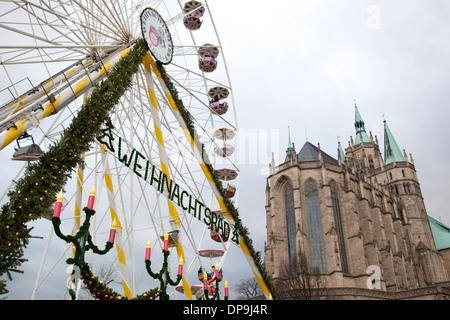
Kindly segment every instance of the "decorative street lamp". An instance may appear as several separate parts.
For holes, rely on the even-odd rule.
[[[214,274],[214,275],[210,277],[212,278],[208,280],[208,274],[204,270],[203,277],[203,284],[204,296],[206,300],[220,300],[219,289],[219,282],[222,280],[223,276],[219,267],[217,263],[216,264],[213,270]],[[228,285],[227,281],[225,281],[224,286],[225,295],[224,300],[228,300]],[[210,284],[215,281],[215,286]]]
[[[162,251],[164,258],[163,264],[161,269],[159,273],[154,273],[151,269],[151,262],[150,258],[151,254],[151,246],[150,239],[147,243],[146,251],[145,256],[145,262],[147,271],[151,277],[160,281],[160,295],[159,293],[160,300],[169,300],[170,297],[167,293],[167,287],[170,285],[175,286],[179,284],[182,279],[183,267],[183,262],[181,257],[179,261],[178,273],[177,277],[174,281],[170,278],[168,264],[168,258],[170,254],[168,249],[169,245],[169,241],[167,231],[164,236],[164,247]]]
[[[63,195],[62,190],[58,195],[54,210],[52,221],[56,235],[60,238],[68,243],[72,243],[76,247],[74,257],[66,259],[66,263],[77,266],[80,270],[88,270],[89,266],[85,260],[85,253],[90,250],[97,254],[103,255],[110,251],[110,250],[114,245],[115,236],[117,225],[116,219],[112,222],[109,239],[106,243],[105,249],[101,250],[97,246],[93,244],[92,237],[89,231],[91,217],[96,213],[93,209],[95,198],[95,190],[94,186],[91,190],[87,206],[82,210],[85,212],[86,216],[85,220],[75,235],[63,235],[60,229],[61,222],[60,217],[62,207]]]

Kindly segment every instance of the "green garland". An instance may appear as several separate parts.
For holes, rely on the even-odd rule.
[[[167,73],[162,63],[158,61],[156,64],[161,75],[179,111],[185,122],[191,135],[195,141],[196,145],[201,146],[202,150],[201,150],[204,162],[209,172],[213,178],[215,184],[226,206],[228,211],[232,216],[235,221],[235,227],[247,246],[252,257],[271,293],[273,299],[278,299],[278,294],[261,260],[260,252],[255,251],[252,240],[249,236],[248,228],[244,227],[241,219],[240,219],[238,211],[226,195],[221,182],[218,177],[214,168],[212,167],[207,154],[204,148],[204,144],[198,141],[198,136],[195,131],[194,122],[191,114],[184,106],[183,102],[178,96],[178,92]]]
[[[147,272],[153,279],[157,279],[160,283],[160,287],[159,291],[160,295],[160,300],[169,300],[170,296],[166,293],[168,285],[174,286],[178,285],[182,279],[182,275],[178,273],[175,279],[176,280],[172,280],[169,273],[168,258],[170,252],[163,249],[162,252],[164,257],[162,267],[158,273],[154,273],[151,269],[151,260],[145,260],[145,264]]]
[[[121,59],[110,72],[107,79],[95,87],[90,97],[74,119],[69,127],[65,129],[59,142],[49,148],[47,152],[37,161],[28,166],[23,177],[17,181],[13,189],[8,194],[9,202],[2,207],[0,215],[0,276],[6,273],[11,281],[11,272],[22,272],[16,269],[27,259],[23,258],[24,250],[29,242],[31,229],[27,227],[26,223],[41,217],[50,217],[52,205],[59,191],[63,189],[68,179],[81,161],[83,152],[90,150],[90,145],[101,132],[100,128],[106,121],[110,112],[132,83],[132,77],[137,71],[147,51],[147,46],[144,40],[140,39],[130,51],[128,55]],[[7,293],[5,281],[0,281],[0,294]]]
[[[101,281],[96,277],[95,277],[90,269],[83,268],[81,271],[81,279],[82,279],[86,289],[88,289],[91,295],[94,299],[105,300],[130,300],[125,296],[119,294],[110,288]],[[131,300],[154,300],[161,294],[160,289],[156,288],[149,291],[139,295],[132,299]],[[73,292],[70,293],[73,295]]]

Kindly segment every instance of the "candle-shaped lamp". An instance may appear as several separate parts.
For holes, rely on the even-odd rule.
[[[116,231],[116,229],[118,226],[117,220],[115,217],[114,219],[111,226],[109,240],[110,243],[114,243]]]
[[[151,254],[151,242],[149,237],[146,247],[145,258],[146,261],[150,260]]]
[[[228,297],[229,296],[228,285],[227,281],[225,280],[224,288],[225,292],[225,297]]]
[[[183,260],[181,256],[179,260],[178,274],[181,275],[183,274]]]
[[[215,276],[218,280],[219,276],[219,266],[217,262],[216,263],[214,270]]]
[[[168,234],[166,230],[164,237],[164,250],[167,251],[168,251],[168,245],[169,241],[168,238]]]
[[[63,195],[62,190],[61,190],[57,197],[57,200],[55,204],[53,216],[55,218],[59,218],[60,216],[61,211],[62,207]]]
[[[205,272],[204,270],[203,279],[203,289],[206,290],[207,290],[208,285],[207,276],[206,270]]]
[[[88,203],[87,207],[91,210],[93,210],[95,198],[95,194],[96,190],[95,189],[95,184],[91,189],[90,194],[88,199]]]

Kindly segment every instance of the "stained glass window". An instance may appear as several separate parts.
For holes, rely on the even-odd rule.
[[[285,188],[284,193],[286,216],[287,235],[288,245],[289,259],[291,270],[296,270],[297,262],[296,236],[296,224],[294,204],[294,198],[292,185],[288,184]]]
[[[374,163],[373,159],[371,155],[369,155],[368,160],[369,164],[369,168],[370,170],[374,170]]]
[[[307,213],[311,260],[311,266],[313,270],[322,273],[326,273],[326,266],[324,245],[322,228],[320,208],[319,203],[318,190],[316,184],[311,180],[306,183],[305,190],[306,205]]]

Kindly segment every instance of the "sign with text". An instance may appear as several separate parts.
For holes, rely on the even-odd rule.
[[[159,14],[158,12],[150,8],[146,8],[141,14],[141,28],[142,34],[149,48],[150,53],[152,54],[154,58],[164,64],[170,63],[173,57],[173,44],[171,36],[167,26],[165,22]]]
[[[210,209],[203,203],[171,179],[152,163],[139,151],[127,145],[124,139],[113,132],[114,126],[108,121],[101,135],[97,137],[97,140],[116,156],[121,163],[132,170],[135,175],[146,181],[169,199],[175,205],[192,215],[200,221],[216,231],[223,239],[227,239],[239,247],[239,242],[237,230],[224,219],[220,213],[218,214]],[[115,145],[116,137],[119,142]]]

